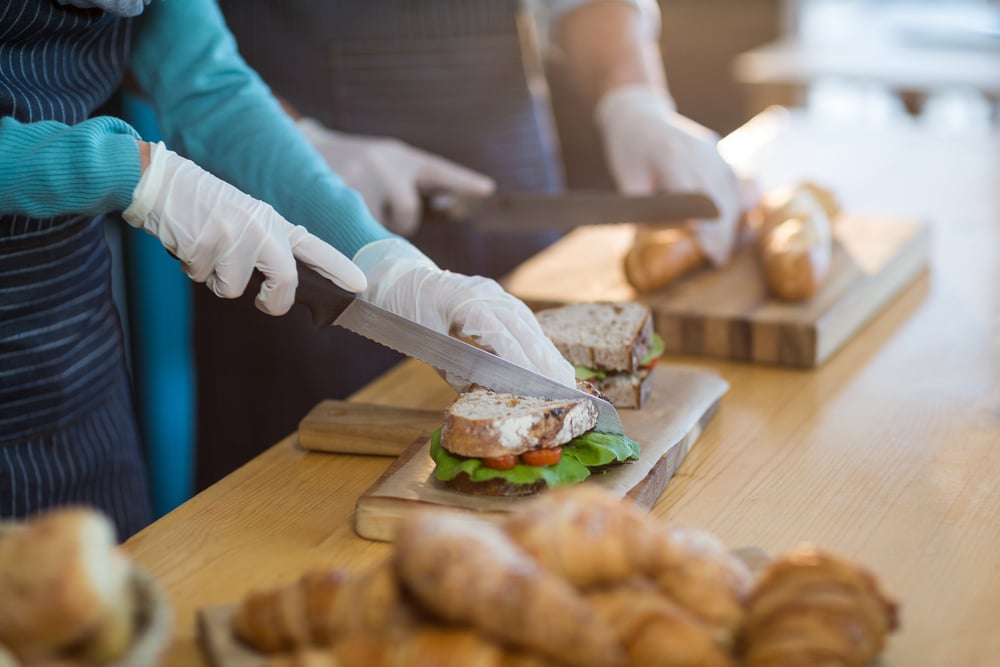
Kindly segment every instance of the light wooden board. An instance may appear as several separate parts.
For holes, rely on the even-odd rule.
[[[660,363],[651,374],[652,385],[648,400],[640,410],[620,410],[626,434],[641,444],[640,460],[590,477],[584,483],[598,484],[647,508],[652,506],[711,418],[729,384],[715,373],[685,366]],[[353,525],[358,535],[372,540],[393,541],[398,524],[415,512],[427,507],[448,507],[471,511],[486,518],[499,519],[523,502],[524,498],[488,497],[474,496],[450,490],[433,478],[433,462],[429,455],[429,443],[425,438],[412,444],[357,501]]]
[[[592,226],[578,229],[521,266],[504,282],[507,289],[536,309],[576,302],[603,300],[645,302],[654,310],[656,331],[663,337],[667,353],[707,356],[811,368],[822,363],[854,336],[896,294],[920,275],[927,267],[930,242],[928,226],[913,220],[851,215],[841,215],[835,222],[835,243],[831,269],[820,292],[807,302],[796,304],[782,303],[768,296],[752,239],[743,238],[730,264],[720,270],[703,269],[659,291],[640,295],[626,282],[621,262],[632,242],[633,228],[629,225]]]
[[[297,432],[298,446],[303,449],[320,452],[397,456],[403,453],[414,441],[428,438],[433,431],[441,426],[443,410],[427,410],[332,399],[320,402],[301,420]]]

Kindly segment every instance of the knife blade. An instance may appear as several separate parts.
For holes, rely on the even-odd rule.
[[[558,194],[536,193],[499,193],[486,197],[474,197],[451,192],[436,192],[427,197],[425,211],[431,220],[438,219],[471,224],[481,229],[509,231],[553,230],[568,231],[582,225],[624,223],[645,223],[665,225],[679,225],[691,219],[705,220],[718,218],[718,210],[710,198],[699,192],[665,192],[647,195],[624,195],[611,191],[570,191]]]
[[[296,292],[296,303],[304,305],[310,312],[315,326],[322,327],[333,325],[340,326],[385,346],[426,363],[437,369],[498,392],[524,396],[536,396],[557,399],[586,399],[594,404],[598,412],[597,432],[623,434],[622,423],[618,412],[608,401],[560,383],[451,336],[443,334],[363,300],[336,285],[305,264],[298,262],[299,283]],[[258,289],[263,276],[256,270],[249,289]]]

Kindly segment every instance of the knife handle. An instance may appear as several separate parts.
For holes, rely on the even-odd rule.
[[[314,325],[318,328],[330,326],[354,300],[356,295],[340,287],[303,262],[296,260],[298,275],[298,284],[295,294],[295,303],[303,305],[310,311]],[[264,275],[259,269],[255,269],[248,284],[247,290],[258,291],[263,283]]]

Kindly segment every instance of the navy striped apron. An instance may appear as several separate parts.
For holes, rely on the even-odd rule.
[[[553,190],[562,188],[562,174],[554,128],[547,102],[529,83],[518,23],[518,0],[223,0],[219,2],[244,56],[276,93],[288,99],[299,111],[343,132],[394,137],[492,176],[503,190]],[[397,354],[340,329],[315,332],[306,314],[295,309],[288,316],[274,319],[258,314],[246,300],[241,304],[215,300],[207,290],[194,288],[198,394],[197,486],[203,487],[295,429],[302,416],[321,399],[344,397],[401,360]],[[412,241],[443,267],[464,273],[500,276],[556,239],[553,234],[486,235],[452,225],[425,225]]]
[[[124,359],[122,330],[112,298],[109,248],[104,239],[104,219],[76,216],[40,219],[0,215],[0,518],[23,517],[56,505],[83,504],[95,507],[113,517],[121,540],[143,527],[151,520],[145,473]],[[0,114],[26,122],[53,120],[69,124],[81,123],[115,92],[125,71],[132,23],[97,10],[62,6],[51,0],[30,0],[22,2],[0,2]]]

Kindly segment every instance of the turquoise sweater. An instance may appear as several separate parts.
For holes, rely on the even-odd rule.
[[[392,236],[371,217],[360,196],[330,171],[322,157],[309,146],[258,76],[243,62],[214,0],[154,0],[139,19],[130,62],[133,74],[156,108],[159,125],[168,146],[245,192],[267,202],[294,224],[302,225],[350,257],[365,243]],[[0,119],[0,213],[47,217],[70,213],[97,214],[127,209],[141,173],[136,131],[123,121],[107,117],[93,118],[73,126],[52,122],[22,123],[8,117]]]

